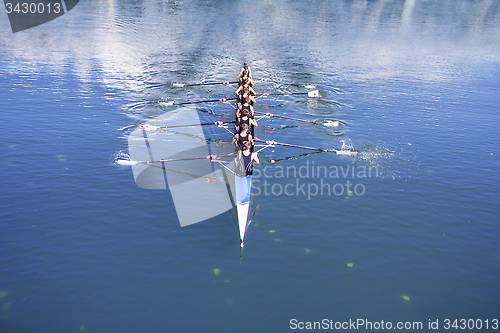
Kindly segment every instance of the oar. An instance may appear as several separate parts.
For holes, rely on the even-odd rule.
[[[263,78],[255,78],[255,80],[259,80],[265,82],[269,82],[281,84],[293,86],[299,87],[303,87],[307,89],[314,89],[317,87],[314,85],[305,85],[290,83],[279,81]]]
[[[173,83],[172,85],[175,87],[190,87],[199,86],[218,85],[224,84],[223,85],[235,84],[239,82],[237,81],[228,82],[230,81],[225,81],[223,82],[205,83],[191,84]]]
[[[271,113],[267,113],[258,111],[254,111],[254,113],[260,114],[271,117],[276,117],[280,118],[287,119],[304,122],[309,123],[327,126],[323,123],[307,120],[291,117],[273,114]],[[339,120],[334,120],[340,123],[345,124],[343,121]]]
[[[212,125],[221,126],[227,124],[236,123],[236,121],[232,121],[228,122],[217,121],[217,122],[206,123],[190,124],[182,125],[164,126],[144,125],[144,124],[139,127],[145,130],[152,130],[165,129],[183,127],[199,126]]]
[[[167,162],[181,161],[196,160],[207,159],[213,161],[217,159],[218,158],[225,157],[229,157],[234,155],[234,153],[230,153],[232,154],[222,155],[211,155],[199,157],[184,158],[172,159],[166,159],[150,161],[135,161],[131,160],[123,159],[120,158],[115,161],[117,164],[123,165],[127,165],[131,166],[139,164],[149,164]]]
[[[226,81],[222,82],[218,82],[202,83],[192,84],[174,83],[171,84],[175,87],[190,87],[199,86],[220,85],[224,85],[235,84],[240,83],[237,81]],[[255,80],[259,80],[263,82],[269,82],[287,85],[299,87],[303,87],[307,89],[314,89],[317,87],[314,85],[306,85],[290,83],[279,81],[263,78],[255,78]]]
[[[280,93],[268,93],[258,94],[255,96],[259,97],[276,96],[301,95],[308,95],[308,97],[313,97],[315,98],[320,97],[318,89],[313,91],[305,92]],[[197,104],[202,103],[219,102],[223,102],[236,100],[238,99],[237,97],[231,98],[222,97],[224,98],[205,100],[186,102],[177,103],[171,102],[161,101],[165,102],[170,105],[180,105]]]
[[[313,91],[305,92],[300,92],[282,93],[271,93],[257,94],[257,96],[261,97],[274,96],[278,96],[297,95],[308,95],[308,97],[320,97],[318,89]]]
[[[224,96],[224,98],[209,100],[194,101],[190,102],[186,102],[178,103],[178,105],[196,104],[201,103],[218,102],[223,102],[231,100],[237,100],[237,98],[225,98]]]
[[[317,148],[311,147],[292,144],[276,142],[277,141],[267,141],[256,138],[254,138],[254,141],[261,142],[265,143],[272,146],[278,145],[292,147],[311,150],[325,152],[334,152],[338,154],[350,155],[354,155],[358,153],[352,150],[347,150],[327,149]]]

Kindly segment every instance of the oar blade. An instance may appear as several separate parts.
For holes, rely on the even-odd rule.
[[[318,90],[313,90],[315,91],[311,91],[307,93],[308,95],[308,97],[317,98],[319,98],[320,97],[319,92]]]
[[[327,120],[320,124],[326,127],[338,127],[346,124],[343,121],[339,120]]]
[[[144,125],[140,125],[140,128],[146,131],[154,131],[159,129],[159,127],[153,125],[143,124]]]
[[[158,103],[163,106],[173,106],[175,103],[172,101],[162,100],[161,99]]]
[[[352,156],[357,154],[357,152],[356,151],[348,150],[336,150],[337,155],[343,155]]]
[[[125,159],[118,158],[115,162],[120,165],[129,166],[133,166],[139,164],[139,162]]]

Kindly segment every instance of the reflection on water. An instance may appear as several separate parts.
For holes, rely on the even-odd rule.
[[[3,67],[4,71],[36,72],[38,66],[49,64],[57,72],[63,72],[68,65],[72,66],[81,80],[85,83],[91,71],[103,70],[106,74],[102,79],[106,85],[132,91],[142,91],[149,82],[164,82],[182,77],[191,82],[215,80],[227,77],[228,72],[234,71],[242,60],[249,60],[262,75],[281,77],[303,73],[314,73],[314,69],[328,71],[350,70],[339,67],[338,63],[383,68],[375,71],[380,75],[390,76],[399,70],[397,63],[407,64],[417,61],[432,61],[431,57],[436,56],[443,61],[452,61],[463,57],[494,61],[498,61],[500,41],[500,2],[491,0],[465,1],[450,0],[444,1],[375,1],[356,0],[350,1],[323,2],[314,6],[304,2],[291,3],[283,1],[223,4],[217,1],[135,2],[85,2],[61,19],[20,34],[5,34],[0,41],[4,59],[23,59]],[[425,72],[432,72],[436,68],[427,67]]]

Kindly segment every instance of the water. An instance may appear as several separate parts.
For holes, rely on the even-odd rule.
[[[70,13],[47,24],[12,35],[8,22],[3,19],[0,43],[1,157],[0,332],[177,332],[288,331],[292,317],[300,321],[366,319],[375,322],[423,322],[438,320],[442,330],[445,318],[494,320],[500,310],[498,225],[499,143],[500,7],[496,1],[377,1],[293,2],[175,2],[79,3]],[[127,152],[127,136],[134,127],[173,108],[157,102],[166,98],[178,102],[232,95],[232,87],[174,88],[172,82],[190,83],[233,80],[244,60],[251,64],[255,76],[302,84],[316,84],[322,96],[317,102],[297,95],[260,99],[258,109],[311,120],[338,119],[346,123],[338,129],[307,125],[280,119],[261,120],[257,134],[262,138],[317,147],[339,148],[346,139],[360,152],[356,159],[325,153],[296,157],[304,152],[285,147],[266,148],[260,160],[284,160],[258,166],[261,173],[267,165],[270,177],[260,176],[263,193],[266,180],[268,192],[254,198],[252,211],[259,205],[247,233],[245,250],[240,260],[237,231],[230,213],[181,229],[168,191],[143,190],[135,185],[130,168],[114,165],[113,158],[120,152]],[[338,169],[339,177],[281,177],[279,167],[311,170],[312,165]],[[321,187],[322,181],[339,190],[350,180],[352,193],[307,196],[307,185]],[[230,111],[229,105],[200,105],[200,118],[211,121]],[[341,172],[353,167],[375,168],[378,177],[343,176]],[[300,92],[304,89],[259,82],[258,90]],[[289,184],[295,195],[272,195]],[[208,137],[224,136],[215,127],[204,131]],[[297,190],[297,181],[305,186],[305,194]]]

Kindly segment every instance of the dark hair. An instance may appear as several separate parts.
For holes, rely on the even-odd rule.
[[[244,141],[242,144],[242,150],[249,150],[251,147],[251,143],[248,141]]]
[[[248,130],[248,124],[244,123],[241,125],[241,131]]]
[[[244,116],[248,116],[249,114],[249,113],[248,109],[242,109],[241,114]]]

